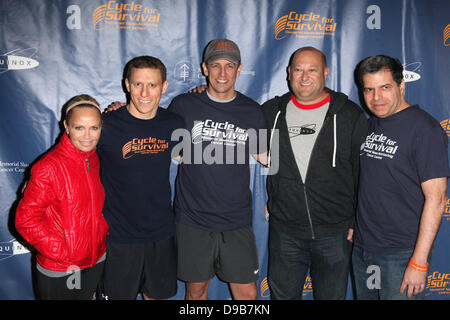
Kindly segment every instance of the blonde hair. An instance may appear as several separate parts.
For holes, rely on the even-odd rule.
[[[71,111],[76,107],[92,107],[98,109],[101,114],[101,109],[99,104],[96,99],[95,99],[89,95],[85,94],[81,94],[73,97],[66,103],[66,107],[65,114],[66,121],[68,121],[71,115]]]

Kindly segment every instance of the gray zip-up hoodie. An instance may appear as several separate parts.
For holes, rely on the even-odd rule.
[[[301,178],[295,159],[291,145],[286,120],[286,107],[293,93],[289,92],[280,97],[276,97],[264,103],[262,107],[267,121],[269,148],[279,147],[279,161],[277,174],[268,175],[267,188],[269,198],[268,207],[270,214],[270,222],[283,231],[304,239],[318,239],[338,234],[353,227],[356,207],[359,172],[359,152],[367,133],[367,120],[362,110],[344,94],[325,88],[331,97],[330,105],[312,151],[305,181]],[[275,155],[271,152],[272,162]],[[278,129],[278,135],[273,133]]]

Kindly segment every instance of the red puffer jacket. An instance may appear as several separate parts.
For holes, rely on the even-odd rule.
[[[68,267],[75,266],[81,269],[93,266],[106,251],[106,237],[108,230],[108,225],[102,214],[102,209],[105,197],[104,190],[100,180],[100,164],[95,148],[89,152],[82,152],[74,147],[65,132],[60,142],[38,161],[31,169],[31,177],[16,212],[15,224],[18,231],[28,243],[38,250],[37,261],[44,268],[56,271],[68,271]]]

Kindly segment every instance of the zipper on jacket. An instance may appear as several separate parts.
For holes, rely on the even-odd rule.
[[[311,215],[306,190],[306,177],[304,177],[304,179],[303,183],[304,183],[303,187],[305,202],[306,209],[311,231],[312,238],[314,241],[315,237],[316,239],[313,227]],[[270,150],[271,152],[273,133],[277,124],[279,116],[281,112],[280,108],[277,102],[278,109],[279,109],[275,117],[270,138],[269,146],[268,159],[268,164],[270,168]],[[313,147],[312,151],[311,152],[310,159],[311,159],[315,148]],[[322,128],[325,126],[325,123],[327,119],[326,115],[324,121]],[[308,173],[309,166],[309,162],[308,165],[307,171]],[[316,144],[317,142],[317,138],[315,143]]]
[[[338,115],[334,114],[333,119],[333,150],[332,167],[335,168],[336,166],[336,162],[337,144],[337,116]]]
[[[307,167],[306,175],[303,179],[303,183],[305,203],[307,212],[307,214],[310,226],[313,241],[315,239],[315,235],[313,227],[311,215],[307,196],[306,189],[306,183],[309,170],[309,167],[311,163],[311,159],[313,159],[313,156],[316,149],[318,139],[319,139],[320,134],[325,126],[329,120],[329,119],[326,115],[321,129],[317,137],[310,155],[310,160]]]
[[[90,264],[91,268],[97,261],[95,261],[96,255],[96,251],[95,247],[96,241],[95,239],[96,235],[94,227],[95,220],[94,216],[95,216],[94,196],[94,192],[91,178],[89,174],[89,157],[87,154],[85,161],[87,165],[87,170],[86,175],[87,183],[89,188],[91,201],[91,209],[92,215],[90,221],[91,219],[91,232],[92,238],[91,236],[92,255],[92,259]]]
[[[94,215],[94,208],[95,210],[94,203],[94,193],[92,184],[91,179],[89,173],[90,168],[89,155],[87,155],[85,160],[87,168],[86,177],[88,184],[90,192],[91,198],[91,210],[93,214],[91,215]],[[94,231],[94,218],[95,217],[91,216],[91,232],[92,238],[91,236],[92,255],[92,259],[95,259],[95,252],[96,254],[95,247],[95,237],[96,233]],[[95,265],[96,261],[92,260],[91,261],[90,265],[91,267]]]
[[[307,214],[311,230],[312,238],[314,241],[315,237],[314,231],[313,227],[312,220],[309,207],[307,195],[306,190],[306,185],[303,186],[304,192],[305,202]]]
[[[273,137],[277,122],[278,122],[278,118],[281,112],[281,110],[279,110],[276,115],[273,126],[271,131],[269,144],[268,157],[267,163],[269,168],[271,167],[271,151],[272,147]]]

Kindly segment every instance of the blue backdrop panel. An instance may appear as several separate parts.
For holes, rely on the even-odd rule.
[[[315,46],[326,53],[331,71],[326,85],[347,94],[356,102],[360,103],[353,76],[355,65],[368,55],[385,54],[398,57],[405,66],[407,102],[418,104],[440,121],[444,129],[450,134],[449,112],[450,91],[447,86],[450,81],[450,2],[443,0],[384,1],[380,0],[288,0],[284,1],[268,0],[191,0],[91,1],[1,0],[0,5],[0,276],[0,299],[34,299],[32,276],[33,263],[32,254],[21,245],[13,226],[14,212],[24,179],[33,162],[53,144],[60,131],[61,107],[72,96],[83,93],[93,95],[104,108],[113,101],[125,101],[121,82],[124,63],[136,55],[151,55],[161,58],[167,67],[169,87],[160,104],[166,108],[173,97],[205,81],[200,68],[203,48],[212,38],[225,37],[232,39],[240,46],[244,69],[237,81],[237,89],[261,103],[287,91],[286,68],[293,50],[306,45]],[[257,164],[251,166],[251,189],[253,194],[254,226],[259,254],[261,274],[258,284],[258,298],[270,299],[270,291],[267,284],[267,255],[268,223],[264,214],[264,205],[267,198],[262,167]],[[450,236],[450,206],[447,205],[433,253],[433,262],[426,291],[427,299],[450,299],[450,255],[447,247]],[[215,278],[210,285],[210,299],[230,299],[228,286]],[[304,299],[312,299],[311,281],[308,276],[304,292]],[[184,299],[184,284],[180,282],[176,299]],[[174,164],[171,169],[173,183],[176,168]],[[348,299],[353,298],[349,281]]]

